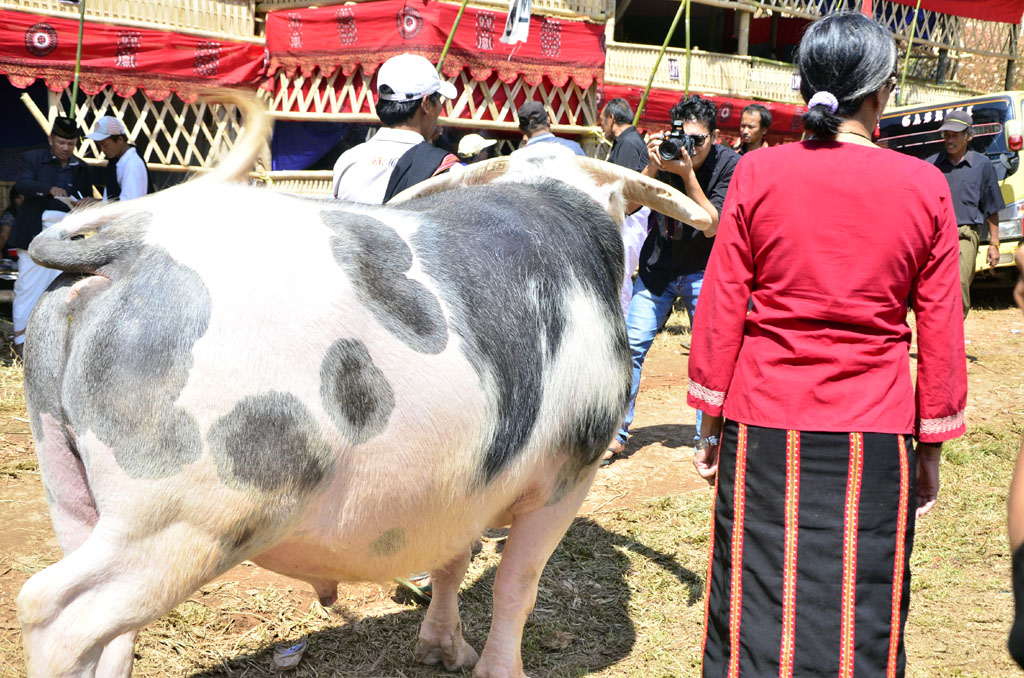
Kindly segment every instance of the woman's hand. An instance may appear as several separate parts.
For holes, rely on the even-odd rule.
[[[708,437],[715,436],[718,440],[718,444],[702,447],[699,442],[693,459],[693,463],[699,475],[711,485],[715,483],[721,445],[721,440],[724,417],[713,417],[703,413],[700,435],[702,443]]]
[[[917,456],[916,482],[917,488],[917,505],[916,516],[919,518],[927,513],[935,505],[940,486],[939,475],[939,468],[941,452],[941,444],[918,443],[916,450]]]

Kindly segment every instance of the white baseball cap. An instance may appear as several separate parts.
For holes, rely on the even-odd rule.
[[[377,75],[378,98],[390,101],[406,101],[418,99],[436,92],[450,100],[458,96],[455,86],[449,82],[441,81],[434,65],[422,56],[406,53],[389,58],[380,68]],[[394,92],[390,94],[383,94],[379,91],[382,85],[387,85]]]
[[[494,145],[498,142],[493,139],[488,140],[478,134],[472,133],[464,136],[459,142],[457,151],[459,156],[473,156],[487,148]]]
[[[127,135],[123,125],[117,118],[110,116],[104,116],[99,118],[96,122],[94,130],[91,134],[87,135],[87,138],[98,141],[117,135]]]

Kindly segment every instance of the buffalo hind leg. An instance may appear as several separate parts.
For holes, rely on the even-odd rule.
[[[524,678],[521,650],[523,627],[535,604],[539,579],[548,560],[574,519],[592,483],[596,470],[596,466],[574,487],[556,503],[531,512],[514,516],[494,583],[494,606],[490,630],[486,644],[473,673],[473,678]]]
[[[470,561],[470,553],[468,549],[442,568],[431,572],[433,590],[431,600],[424,620],[420,628],[418,641],[414,653],[415,660],[428,665],[442,663],[446,670],[453,671],[473,667],[478,659],[477,652],[463,639],[458,604],[458,592]]]
[[[138,629],[169,611],[217,573],[221,552],[220,546],[208,536],[179,523],[156,534],[142,535],[130,541],[105,537],[102,518],[92,535],[64,559],[36,574],[23,587],[16,602],[22,631],[29,678],[91,677],[101,670],[109,676],[130,669],[134,636]]]

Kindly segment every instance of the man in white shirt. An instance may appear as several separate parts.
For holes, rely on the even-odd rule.
[[[333,194],[335,198],[361,203],[382,204],[393,169],[401,156],[418,144],[432,139],[443,104],[440,98],[455,99],[456,89],[452,83],[441,81],[434,66],[421,55],[403,54],[387,60],[378,71],[377,78],[378,101],[375,108],[382,125],[375,137],[344,152],[335,164],[333,174]]]
[[[105,177],[104,200],[128,200],[141,197],[149,193],[149,183],[148,168],[137,152],[136,148],[128,143],[124,126],[116,117],[104,116],[97,120],[94,131],[86,137],[94,140],[108,161]]]

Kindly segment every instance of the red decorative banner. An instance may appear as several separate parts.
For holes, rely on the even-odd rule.
[[[110,84],[120,96],[129,97],[141,87],[152,100],[163,100],[173,91],[185,101],[193,101],[203,89],[218,86],[257,86],[262,76],[265,60],[265,48],[259,44],[198,37],[149,29],[123,27],[87,21],[84,26],[80,82],[80,89],[89,94],[94,94]],[[30,14],[17,11],[0,10],[0,69],[16,87],[25,88],[37,79],[43,79],[52,91],[63,91],[73,82],[78,33],[78,21]]]
[[[1024,10],[1024,0],[921,0],[921,9],[950,15],[1003,23],[1020,24]],[[890,0],[895,3],[916,7],[918,0]]]
[[[748,105],[755,103],[765,106],[772,115],[772,125],[766,138],[771,145],[799,139],[803,131],[801,117],[806,110],[806,106],[772,102],[738,99],[714,95],[700,94],[715,103],[718,109],[717,126],[725,140],[730,144],[738,140],[741,111]],[[653,132],[668,129],[671,124],[670,110],[685,96],[682,92],[653,88],[650,93],[639,123]],[[626,98],[635,112],[643,93],[644,87],[605,85],[599,104],[599,110],[608,101],[614,98]]]
[[[267,15],[266,36],[270,59],[268,74],[272,75],[281,68],[290,76],[298,69],[307,77],[317,68],[326,76],[339,68],[348,76],[360,65],[365,75],[372,75],[384,60],[405,52],[421,54],[436,64],[458,11],[458,5],[420,0],[379,0],[353,5],[275,11]],[[528,42],[510,45],[499,42],[508,12],[466,7],[443,66],[443,73],[451,78],[466,69],[475,80],[485,81],[495,72],[503,82],[510,83],[521,77],[532,86],[546,78],[557,87],[563,87],[570,78],[583,88],[603,80],[604,62],[604,27],[599,24],[548,17],[532,17]]]

